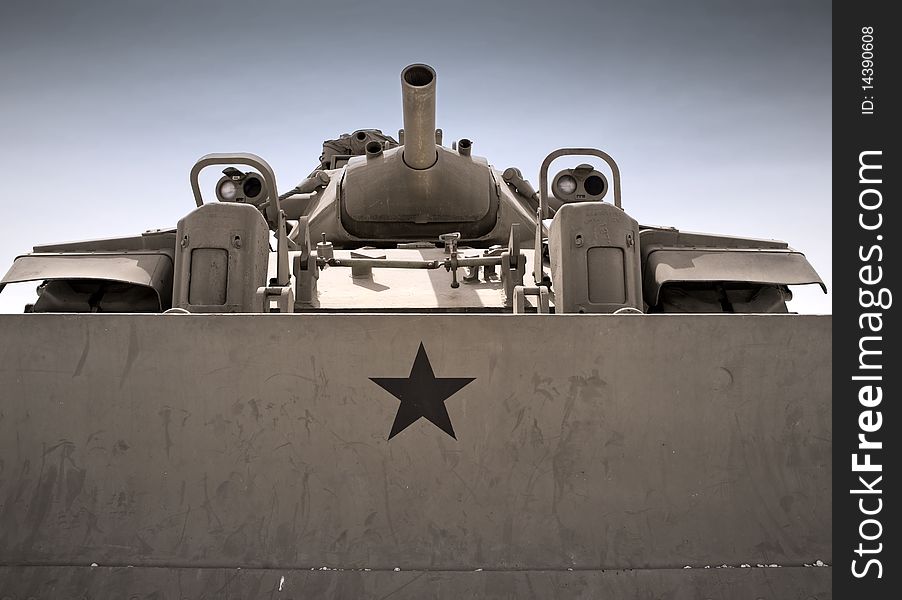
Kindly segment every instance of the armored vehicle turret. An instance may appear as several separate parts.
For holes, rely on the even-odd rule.
[[[325,142],[318,167],[293,189],[280,194],[272,168],[261,158],[250,154],[209,154],[191,168],[190,179],[197,208],[185,216],[175,229],[150,231],[135,237],[36,246],[34,252],[18,258],[0,284],[40,280],[40,298],[27,309],[37,312],[161,312],[172,309],[201,312],[377,311],[390,310],[424,311],[596,313],[633,312],[786,312],[789,285],[823,283],[803,255],[783,242],[684,232],[674,228],[639,225],[622,204],[620,169],[611,155],[591,147],[553,150],[540,167],[538,193],[517,168],[495,169],[464,138],[442,146],[442,131],[435,127],[436,72],[428,65],[414,64],[401,71],[403,126],[396,140],[377,129],[362,129]],[[214,190],[201,190],[198,173],[206,167],[226,167]],[[548,169],[554,159],[573,159],[573,166],[551,176]],[[580,156],[601,159],[605,173],[579,160]]]
[[[327,141],[310,175],[291,189],[279,188],[270,164],[252,153],[208,153],[188,170],[194,202],[174,227],[128,237],[40,245],[15,260],[0,284],[37,281],[39,296],[22,314],[0,316],[0,589],[14,597],[487,597],[829,597],[832,558],[831,317],[786,314],[791,285],[824,284],[803,255],[783,242],[642,225],[630,213],[629,178],[609,153],[595,148],[550,148],[532,184],[518,168],[495,169],[468,138],[445,144],[436,120],[437,76],[431,67],[416,63],[400,72],[402,128],[395,137],[366,128]],[[201,185],[203,170],[223,172],[215,185]]]

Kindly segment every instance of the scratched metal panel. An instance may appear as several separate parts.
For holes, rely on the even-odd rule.
[[[3,315],[0,326],[0,564],[44,564],[377,569],[619,569],[754,564],[796,565],[831,560],[831,318],[807,316],[271,315]],[[456,439],[443,429],[442,406]]]
[[[339,571],[273,569],[80,567],[31,567],[0,567],[0,581],[12,582],[0,598],[119,598],[165,600],[185,600],[199,598],[210,600],[254,599],[343,598],[362,600],[452,598],[510,599],[608,598],[612,599],[659,598],[670,600],[730,600],[750,598],[761,600],[827,600],[831,598],[831,568],[783,568],[693,569],[538,571]]]

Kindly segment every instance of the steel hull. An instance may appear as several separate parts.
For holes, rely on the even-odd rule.
[[[13,597],[107,596],[214,597],[285,597],[380,597],[400,589],[399,596],[563,597],[829,597],[831,568],[804,566],[832,562],[831,317],[789,315],[310,315],[0,315],[0,589]],[[370,378],[409,378],[421,343],[435,378],[473,379],[443,402],[457,439],[422,417],[388,439],[402,401]]]

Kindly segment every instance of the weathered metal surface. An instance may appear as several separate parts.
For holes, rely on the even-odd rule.
[[[138,251],[129,253],[53,254],[34,254],[18,257],[0,282],[0,287],[12,283],[61,279],[99,279],[129,283],[152,288],[161,297],[171,293],[171,282],[173,266],[172,256],[162,251]]]
[[[0,580],[14,583],[0,598],[128,598],[132,600],[226,600],[259,598],[286,600],[298,598],[399,599],[462,598],[543,600],[554,598],[652,599],[683,600],[731,600],[747,598],[759,600],[826,600],[831,598],[831,569],[801,567],[773,569],[742,568],[734,569],[679,569],[584,571],[357,571],[269,569],[100,567],[0,567]]]
[[[478,280],[463,281],[458,288],[451,288],[452,276],[445,268],[425,269],[373,268],[370,277],[353,278],[351,268],[329,267],[319,273],[318,293],[318,305],[320,309],[335,310],[395,310],[404,309],[412,311],[457,310],[492,308],[500,310],[504,307],[504,292],[499,269],[494,279],[486,280],[482,269]],[[448,256],[441,247],[408,250],[390,249],[381,249],[369,251],[375,255],[384,256],[386,261],[395,260],[444,261]],[[482,249],[460,248],[461,257],[480,256],[484,253]],[[351,258],[355,251],[335,250],[334,257],[341,260]],[[530,272],[532,256],[528,252],[526,273]],[[274,273],[273,261],[270,262],[270,274]],[[292,257],[298,253],[291,252]]]
[[[364,239],[380,239],[388,232],[398,239],[433,239],[440,234],[459,230],[465,239],[475,239],[486,235],[497,227],[499,199],[492,173],[485,158],[461,155],[449,149],[433,145],[429,168],[420,170],[408,167],[401,153],[409,146],[388,150],[378,157],[354,157],[349,160],[342,184],[341,203],[341,223],[348,232]]]
[[[404,138],[404,162],[413,169],[429,169],[436,161],[436,129],[435,125],[436,85],[436,74],[432,67],[422,64],[414,64],[406,67],[401,74],[401,84],[403,104]]]
[[[787,569],[820,560],[831,563],[831,318],[798,316],[278,315],[2,315],[0,324],[0,564],[279,568],[289,569],[522,570],[558,571],[547,581],[596,581],[602,590],[611,577],[578,570],[664,569],[747,564],[782,564],[749,577],[782,582],[780,590],[803,589],[830,569]],[[409,390],[419,390],[422,415],[388,439]],[[439,404],[427,404],[450,390],[448,379],[473,379],[441,402],[457,439],[437,427]],[[421,342],[431,371],[412,369]],[[675,575],[642,580],[693,587]],[[3,569],[0,589],[13,588],[15,570]],[[527,590],[530,579],[511,574],[517,590]]]
[[[767,251],[756,249],[747,251],[686,248],[682,249],[667,248],[648,252],[643,280],[646,301],[653,305],[658,303],[661,288],[668,283],[679,282],[741,281],[746,283],[792,285],[818,284],[826,289],[821,279],[802,253],[786,250]]]

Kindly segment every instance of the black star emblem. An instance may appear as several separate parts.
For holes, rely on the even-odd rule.
[[[428,420],[456,440],[456,437],[444,401],[476,378],[436,378],[422,342],[408,378],[369,378],[375,383],[399,399],[401,403],[399,407],[389,436],[389,440],[422,417]]]

